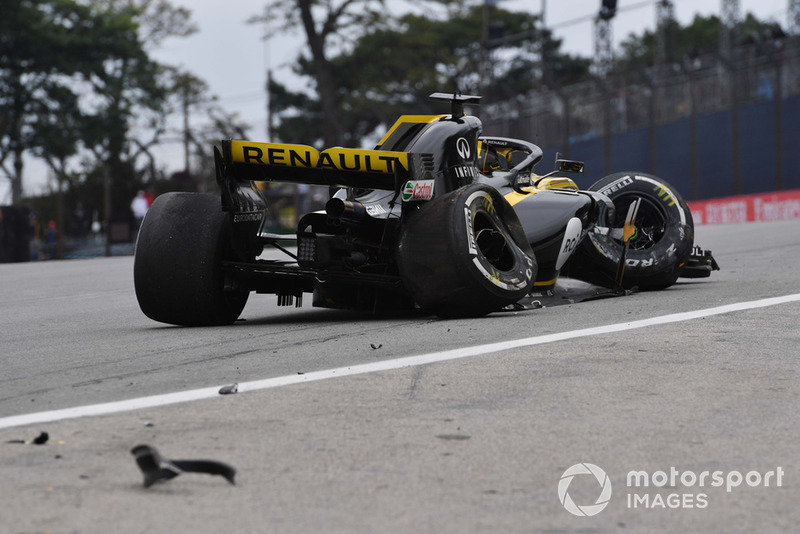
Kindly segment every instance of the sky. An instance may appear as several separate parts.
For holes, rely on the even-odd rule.
[[[252,140],[265,140],[267,120],[265,86],[267,69],[272,69],[275,78],[285,81],[293,79],[289,66],[303,46],[303,40],[297,35],[282,35],[263,40],[264,27],[246,23],[247,18],[261,13],[264,4],[257,0],[172,0],[172,5],[189,8],[200,31],[187,38],[168,40],[151,54],[157,61],[181,67],[206,81],[222,106],[229,112],[236,112],[242,120],[252,126],[249,133]],[[563,51],[589,57],[593,54],[593,28],[591,18],[599,9],[601,0],[499,0],[501,7],[513,11],[544,12],[546,24],[553,29],[555,37],[563,39]],[[613,36],[616,45],[630,34],[654,28],[656,17],[655,0],[618,0],[618,13],[613,22]],[[786,28],[788,0],[740,0],[741,17],[749,12],[764,20],[774,20]],[[696,15],[719,14],[723,0],[674,0],[676,18],[683,24],[689,23]],[[23,186],[26,194],[37,194],[47,187],[47,170],[41,165],[29,160],[26,164]],[[170,170],[179,170],[183,165],[182,146],[177,144],[163,147],[159,155]],[[7,180],[0,184],[0,205],[10,201]],[[402,10],[406,5],[403,0],[386,0],[393,11]],[[584,21],[565,25],[580,18]]]

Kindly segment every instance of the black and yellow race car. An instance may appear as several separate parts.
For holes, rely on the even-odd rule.
[[[304,293],[312,294],[313,306],[374,311],[418,308],[445,317],[470,317],[522,306],[526,299],[552,291],[560,275],[594,284],[615,294],[636,288],[643,290],[669,288],[680,276],[705,277],[718,267],[709,253],[694,246],[692,214],[679,194],[667,181],[639,172],[614,173],[582,191],[564,174],[583,171],[582,162],[557,159],[555,172],[538,176],[533,169],[543,158],[541,148],[524,140],[482,136],[481,120],[464,112],[464,106],[478,103],[480,97],[435,93],[430,97],[450,102],[450,115],[402,115],[374,149],[329,148],[322,151],[304,145],[225,140],[215,150],[216,175],[221,194],[171,193],[158,196],[146,216],[137,239],[134,264],[135,291],[142,311],[156,321],[181,325],[216,325],[232,323],[239,317],[251,292],[277,295],[278,305],[301,305]],[[298,183],[328,186],[331,193],[324,210],[302,214],[295,232],[288,235],[269,232],[266,184],[272,182]],[[262,259],[265,246],[283,251],[285,260]]]

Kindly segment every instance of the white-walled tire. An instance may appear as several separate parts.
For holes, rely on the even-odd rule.
[[[536,278],[537,267],[534,255],[513,209],[493,188],[477,184],[463,187],[421,206],[419,211],[405,222],[397,248],[397,257],[400,273],[406,286],[419,306],[433,311],[442,317],[470,317],[481,316],[518,301],[530,291]]]
[[[623,172],[610,175],[593,184],[588,190],[601,192],[611,199],[615,208],[614,220],[600,220],[601,226],[622,228],[630,203],[641,198],[636,224],[636,232],[630,242],[625,258],[625,268],[622,283],[623,288],[637,287],[643,290],[665,289],[675,283],[692,250],[694,235],[693,221],[690,209],[675,188],[660,178],[644,173]],[[569,276],[607,287],[613,286],[623,249],[622,241],[608,235],[590,233],[570,260],[564,272]]]

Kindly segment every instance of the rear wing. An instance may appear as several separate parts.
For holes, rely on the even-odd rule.
[[[310,146],[294,144],[262,143],[239,140],[227,140],[222,142],[222,153],[215,147],[217,179],[221,186],[226,182],[256,181],[281,182],[399,191],[408,180],[420,179],[433,170],[431,155],[381,150],[351,149],[337,147],[319,151]]]
[[[409,180],[433,179],[433,156],[429,154],[416,154],[379,150],[332,148],[320,152],[311,146],[292,144],[262,143],[239,140],[223,140],[221,147],[214,147],[216,178],[221,190],[223,211],[230,212],[234,223],[252,222],[266,224],[267,201],[262,182],[278,182],[394,191],[397,196]]]

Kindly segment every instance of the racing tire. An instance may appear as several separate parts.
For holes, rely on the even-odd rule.
[[[222,262],[232,257],[230,241],[231,222],[229,215],[222,211],[219,196],[194,193],[168,193],[158,196],[145,216],[136,242],[134,264],[134,282],[137,299],[144,314],[155,321],[182,326],[213,326],[233,323],[240,316],[250,292],[226,290]]]
[[[625,257],[625,268],[621,286],[626,289],[655,290],[667,288],[675,283],[683,266],[691,254],[694,236],[693,220],[690,209],[674,187],[662,179],[643,173],[622,172],[609,175],[592,185],[589,190],[599,192],[609,197],[613,203],[615,212],[612,216],[606,211],[601,212],[599,226],[618,228],[623,226],[630,204],[639,197],[641,201],[635,225],[636,232],[629,242],[629,247]],[[564,273],[568,276],[606,287],[615,287],[615,278],[623,251],[623,241],[606,235],[589,233],[570,260]]]
[[[404,222],[397,248],[397,258],[400,274],[417,305],[446,318],[483,316],[518,301],[530,291],[536,278],[537,266],[534,255],[514,210],[502,196],[489,186],[475,184],[466,186],[424,204]]]

